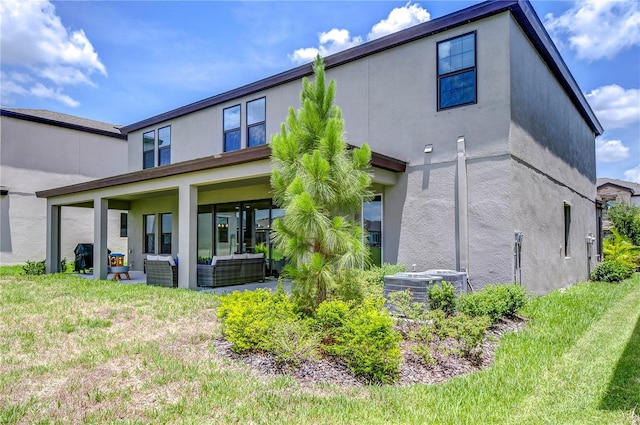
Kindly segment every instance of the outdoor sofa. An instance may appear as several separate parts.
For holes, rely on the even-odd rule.
[[[263,253],[257,254],[238,254],[222,256],[214,256],[209,265],[197,265],[197,285],[203,287],[216,287],[242,284],[261,281],[265,281],[266,261]]]
[[[178,273],[177,266],[171,256],[155,256],[149,255],[145,261],[146,280],[148,285],[153,285],[169,287],[178,287]]]

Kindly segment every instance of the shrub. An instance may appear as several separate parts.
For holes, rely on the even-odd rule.
[[[394,313],[412,320],[418,320],[422,318],[426,311],[426,304],[414,301],[411,293],[408,289],[403,291],[396,291],[388,294],[388,303]]]
[[[271,339],[275,329],[282,326],[286,323],[292,323],[298,319],[294,304],[280,287],[275,294],[266,289],[259,289],[254,291],[234,292],[228,295],[220,297],[220,304],[217,311],[217,315],[221,320],[223,334],[228,341],[232,342],[234,351],[239,352],[251,350],[271,350]]]
[[[455,287],[450,283],[445,281],[440,285],[435,285],[430,288],[428,293],[429,307],[433,310],[438,309],[443,311],[448,316],[454,314],[456,310],[456,294]]]
[[[606,260],[598,265],[591,273],[591,280],[605,282],[618,282],[628,278],[633,274],[634,267],[617,260]]]
[[[394,322],[390,315],[383,310],[381,303],[367,299],[361,304],[348,303],[338,300],[322,302],[316,311],[317,323],[324,335],[322,347],[327,354],[339,357],[350,369],[354,374],[376,383],[389,383],[397,379],[401,358],[401,354],[399,346],[400,336],[393,328]]]
[[[46,260],[41,260],[43,261],[27,261],[25,265],[24,264],[23,269],[26,275],[41,275],[45,274],[45,266]]]
[[[461,295],[458,299],[457,307],[460,312],[473,317],[484,316],[488,316],[493,324],[501,318],[505,316],[509,317],[515,315],[527,302],[526,294],[523,288],[517,284],[504,284],[502,285],[488,285],[479,292]]]
[[[461,345],[463,355],[468,356],[473,355],[475,350],[479,348],[483,340],[487,327],[491,324],[490,319],[486,316],[471,317],[464,314],[453,315],[440,322],[441,332],[447,336],[456,339]]]
[[[318,358],[318,351],[320,344],[320,335],[312,331],[309,319],[305,320],[298,320],[292,321],[288,320],[275,322],[271,332],[270,338],[266,344],[265,349],[273,354],[277,363],[298,365],[302,359]]]

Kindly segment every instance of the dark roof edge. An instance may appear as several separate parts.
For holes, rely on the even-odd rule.
[[[95,128],[59,121],[36,116],[32,115],[24,114],[4,109],[0,109],[0,116],[4,116],[23,120],[70,129],[80,131],[106,136],[123,140],[127,140],[127,135],[119,133],[107,131]]]
[[[325,58],[327,70],[370,55],[475,21],[506,11],[511,11],[520,25],[533,42],[535,46],[593,131],[598,135],[602,134],[603,129],[567,67],[536,14],[527,0],[490,0],[461,10],[337,53]],[[306,64],[238,88],[172,110],[123,127],[120,131],[125,134],[200,110],[290,82],[312,74],[312,64]]]
[[[186,161],[169,165],[147,169],[66,186],[36,192],[37,198],[46,198],[73,194],[87,191],[140,182],[158,178],[169,177],[187,173],[236,165],[268,159],[271,155],[270,145],[263,145]],[[380,154],[372,152],[372,166],[378,168],[394,172],[404,172],[406,168],[406,162]]]

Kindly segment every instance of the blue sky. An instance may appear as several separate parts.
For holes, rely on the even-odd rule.
[[[1,103],[3,107],[45,109],[117,124],[129,124],[281,72],[310,60],[317,52],[326,55],[477,3],[472,1],[422,1],[409,3],[389,1],[291,1],[287,2],[261,1],[241,2],[95,1],[1,0],[0,5]],[[636,0],[597,0],[535,1],[531,3],[556,43],[564,59],[606,130],[596,142],[598,176],[640,182],[640,2]]]

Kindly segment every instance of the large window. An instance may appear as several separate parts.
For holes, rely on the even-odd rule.
[[[169,165],[171,162],[171,127],[169,126],[159,128],[158,133],[158,166]]]
[[[247,143],[249,147],[261,145],[266,143],[266,99],[264,97],[253,101],[247,102]]]
[[[143,215],[144,235],[144,253],[155,253],[155,235],[156,231],[155,224],[155,215]]]
[[[241,105],[236,105],[223,110],[224,152],[237,150],[241,148],[241,134],[240,130],[241,122]]]
[[[372,265],[382,266],[382,249],[383,245],[382,241],[383,223],[382,218],[383,214],[382,195],[376,195],[371,201],[363,202],[362,215],[362,227],[364,231],[365,238],[365,242],[369,247]]]
[[[438,109],[445,109],[453,107],[476,103],[476,53],[475,32],[437,43],[438,66]]]
[[[143,169],[153,168],[155,165],[154,155],[155,149],[155,130],[152,130],[143,134]]]
[[[165,213],[160,215],[161,230],[160,249],[160,254],[171,254],[172,240],[172,213]]]

